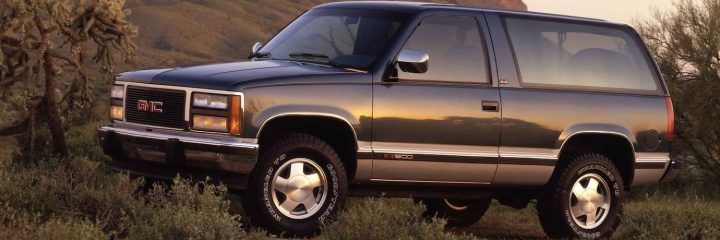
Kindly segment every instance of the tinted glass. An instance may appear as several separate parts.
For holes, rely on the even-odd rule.
[[[270,57],[275,59],[305,61],[330,64],[342,67],[350,67],[362,69],[367,69],[385,49],[387,45],[394,36],[404,21],[405,16],[389,12],[340,9],[315,9],[301,16],[275,37],[264,47],[259,51],[270,53]]]
[[[507,18],[506,23],[523,83],[596,88],[607,88],[656,91],[658,87],[656,81],[645,56],[640,50],[640,46],[635,42],[633,37],[624,31],[612,28],[537,20]]]
[[[404,45],[403,49],[426,51],[430,57],[428,72],[420,74],[409,73],[398,70],[398,78],[408,80],[441,81],[455,82],[488,83],[486,53],[476,18],[469,17],[435,16],[424,19]]]

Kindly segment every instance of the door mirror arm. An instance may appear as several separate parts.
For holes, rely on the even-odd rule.
[[[260,42],[256,42],[252,47],[252,54],[254,54],[258,52],[263,46],[264,45]]]
[[[384,74],[382,83],[394,83],[399,82],[399,79],[397,71],[398,71],[397,63],[395,62],[393,62],[389,67],[385,74]]]

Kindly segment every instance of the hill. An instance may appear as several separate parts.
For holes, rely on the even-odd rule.
[[[243,59],[248,55],[250,46],[257,41],[265,42],[283,27],[304,11],[316,5],[332,1],[324,0],[134,0],[129,0],[125,5],[133,12],[128,19],[140,28],[140,34],[135,41],[138,46],[138,59],[136,68],[182,65],[192,63],[225,61]],[[447,0],[432,2],[522,10],[528,9],[522,0]]]

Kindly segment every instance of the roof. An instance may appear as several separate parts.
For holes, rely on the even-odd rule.
[[[591,18],[564,15],[526,11],[472,7],[452,4],[445,4],[421,2],[386,1],[346,1],[344,2],[336,2],[319,5],[318,8],[356,8],[378,10],[386,10],[409,13],[414,13],[426,10],[458,10],[477,11],[516,15],[541,17],[546,18],[572,20],[579,21],[615,24],[604,20]]]

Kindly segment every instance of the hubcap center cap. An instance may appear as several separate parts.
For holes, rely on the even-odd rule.
[[[579,199],[582,210],[586,213],[590,213],[595,212],[597,208],[601,203],[598,201],[602,200],[600,199],[601,195],[597,193],[595,193],[591,191],[585,191],[582,195],[580,199]]]
[[[307,177],[303,176],[294,176],[289,179],[288,186],[290,190],[290,194],[287,196],[292,200],[297,202],[301,202],[306,199],[311,195],[310,181]]]

